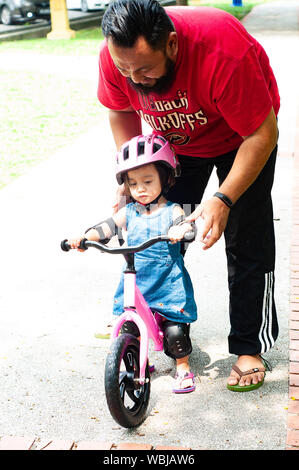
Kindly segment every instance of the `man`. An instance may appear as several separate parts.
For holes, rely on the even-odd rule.
[[[156,133],[164,135],[173,145],[181,165],[181,176],[167,195],[168,199],[191,207],[190,221],[202,217],[205,222],[201,240],[205,249],[211,248],[224,232],[228,267],[231,330],[229,337],[229,351],[239,357],[228,379],[228,389],[236,391],[247,391],[258,387],[263,383],[265,372],[264,363],[260,355],[272,348],[278,335],[278,328],[274,298],[274,280],[275,246],[271,194],[277,149],[277,115],[280,103],[277,85],[265,51],[234,17],[218,9],[199,7],[170,7],[165,9],[155,0],[116,0],[110,4],[103,18],[102,27],[106,39],[100,52],[98,97],[101,103],[109,109],[110,124],[117,147],[141,132],[141,118],[145,120]],[[214,165],[219,179],[219,187],[213,198],[200,202]]]

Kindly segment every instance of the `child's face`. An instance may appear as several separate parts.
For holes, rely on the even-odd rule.
[[[157,168],[152,164],[148,164],[134,170],[129,171],[127,175],[127,181],[131,195],[134,199],[140,203],[145,204],[151,203],[161,192],[161,187],[160,178]]]

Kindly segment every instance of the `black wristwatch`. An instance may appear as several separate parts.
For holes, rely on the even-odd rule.
[[[225,195],[225,194],[218,192],[217,192],[212,196],[217,197],[223,201],[226,205],[227,207],[231,208],[233,205],[233,203],[230,198]]]

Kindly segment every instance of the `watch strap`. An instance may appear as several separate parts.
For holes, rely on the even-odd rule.
[[[229,197],[224,194],[220,192],[217,192],[212,196],[217,197],[223,201],[226,205],[227,207],[231,208],[233,205],[233,203]]]

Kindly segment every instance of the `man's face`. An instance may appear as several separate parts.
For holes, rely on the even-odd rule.
[[[132,48],[117,47],[110,38],[108,41],[108,46],[113,62],[121,74],[126,77],[128,81],[133,88],[146,94],[153,92],[160,94],[168,90],[174,81],[175,75],[175,62],[177,54],[177,38],[176,33],[170,33],[168,41],[165,50],[153,50],[143,37],[139,37]]]
[[[128,77],[127,80],[132,87],[137,91],[140,91],[146,95],[152,92],[154,93],[161,94],[168,91],[174,81],[175,77],[175,64],[166,56],[165,69],[165,74],[160,77],[156,79],[155,84],[151,86],[147,85],[143,85],[142,83],[135,83],[132,79]]]

